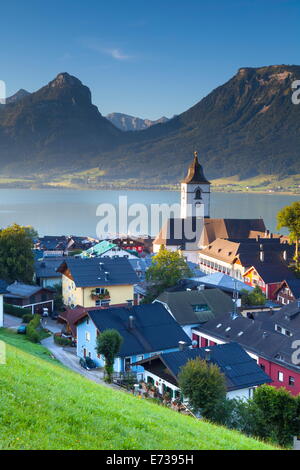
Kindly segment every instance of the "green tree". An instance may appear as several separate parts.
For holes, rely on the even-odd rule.
[[[288,206],[287,206],[280,210],[277,215],[277,229],[279,230],[284,227],[288,229],[289,233],[290,243],[295,243],[295,253],[294,258],[296,265],[296,269],[299,270],[299,251],[300,229],[300,202],[295,202]]]
[[[167,288],[176,285],[178,281],[186,277],[191,277],[192,273],[181,253],[177,251],[172,252],[165,249],[165,248],[162,244],[159,251],[152,259],[152,263],[146,273],[146,279],[152,284],[148,292],[147,301],[151,301]]]
[[[109,383],[113,382],[112,381],[112,377],[113,371],[114,361],[118,354],[120,350],[123,341],[122,337],[117,330],[111,329],[107,329],[97,337],[97,343],[96,348],[97,354],[102,354],[105,358],[105,368],[107,376],[105,380]]]
[[[213,421],[216,420],[216,415],[219,415],[219,410],[220,402],[224,401],[226,397],[226,386],[225,377],[221,372],[217,365],[208,362],[199,358],[192,360],[190,360],[182,367],[178,377],[179,386],[183,394],[188,400],[190,405],[195,412],[200,412],[202,416]]]
[[[33,279],[34,269],[33,238],[37,235],[32,227],[26,227],[14,224],[0,231],[0,278],[5,280],[8,282],[18,281],[26,283],[32,283]]]
[[[282,446],[286,447],[292,445],[292,439],[294,435],[299,435],[300,431],[299,406],[299,399],[295,397],[283,387],[278,389],[268,385],[264,385],[257,388],[254,393],[253,402],[254,406],[256,406],[258,411],[256,419],[256,433],[258,437],[266,438],[275,442]]]
[[[259,286],[257,286],[250,292],[245,289],[241,289],[241,297],[242,305],[245,306],[253,306],[264,305],[266,301],[266,297],[263,293]]]

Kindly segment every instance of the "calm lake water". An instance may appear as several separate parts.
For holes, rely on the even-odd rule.
[[[100,218],[96,213],[97,206],[104,203],[118,205],[119,196],[127,196],[129,205],[135,203],[142,203],[146,205],[167,203],[172,204],[180,202],[180,194],[176,191],[108,191],[86,190],[82,191],[76,190],[52,190],[0,189],[0,228],[15,222],[24,225],[32,225],[42,235],[53,235],[66,234],[96,236],[96,228]],[[262,217],[270,230],[276,231],[276,214],[283,207],[299,200],[299,196],[294,196],[267,194],[220,193],[212,193],[211,200],[211,217],[240,218],[255,218]]]

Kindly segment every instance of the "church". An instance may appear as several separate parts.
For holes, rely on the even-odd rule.
[[[267,232],[263,219],[236,219],[210,218],[210,188],[211,184],[205,177],[202,166],[199,162],[197,152],[195,152],[193,161],[188,169],[187,175],[181,182],[181,218],[170,218],[166,221],[153,243],[153,250],[156,254],[162,245],[170,251],[180,250],[186,259],[195,263],[199,263],[198,256],[199,251],[205,248],[211,243],[218,238],[227,239],[244,239],[261,237],[265,237]]]

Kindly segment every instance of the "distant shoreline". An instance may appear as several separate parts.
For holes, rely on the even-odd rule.
[[[62,190],[91,191],[125,191],[180,191],[180,186],[174,186],[167,187],[163,185],[155,187],[143,187],[123,186],[118,184],[114,185],[113,184],[108,187],[108,185],[102,186],[70,185],[64,185],[44,184],[40,185],[30,184],[26,185],[26,184],[15,185],[11,184],[0,184],[0,189],[18,190],[22,189],[31,190]],[[261,189],[253,190],[249,189],[245,190],[241,189],[234,189],[220,188],[212,185],[211,191],[229,194],[256,194],[292,196],[299,196],[300,201],[300,192],[295,192],[286,190],[280,191],[265,190]]]

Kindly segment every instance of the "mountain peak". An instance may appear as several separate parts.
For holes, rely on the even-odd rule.
[[[60,88],[68,86],[83,86],[82,82],[77,78],[71,75],[66,72],[62,72],[64,73],[59,73],[54,80],[53,80],[49,83],[50,87],[54,88],[56,87]]]

